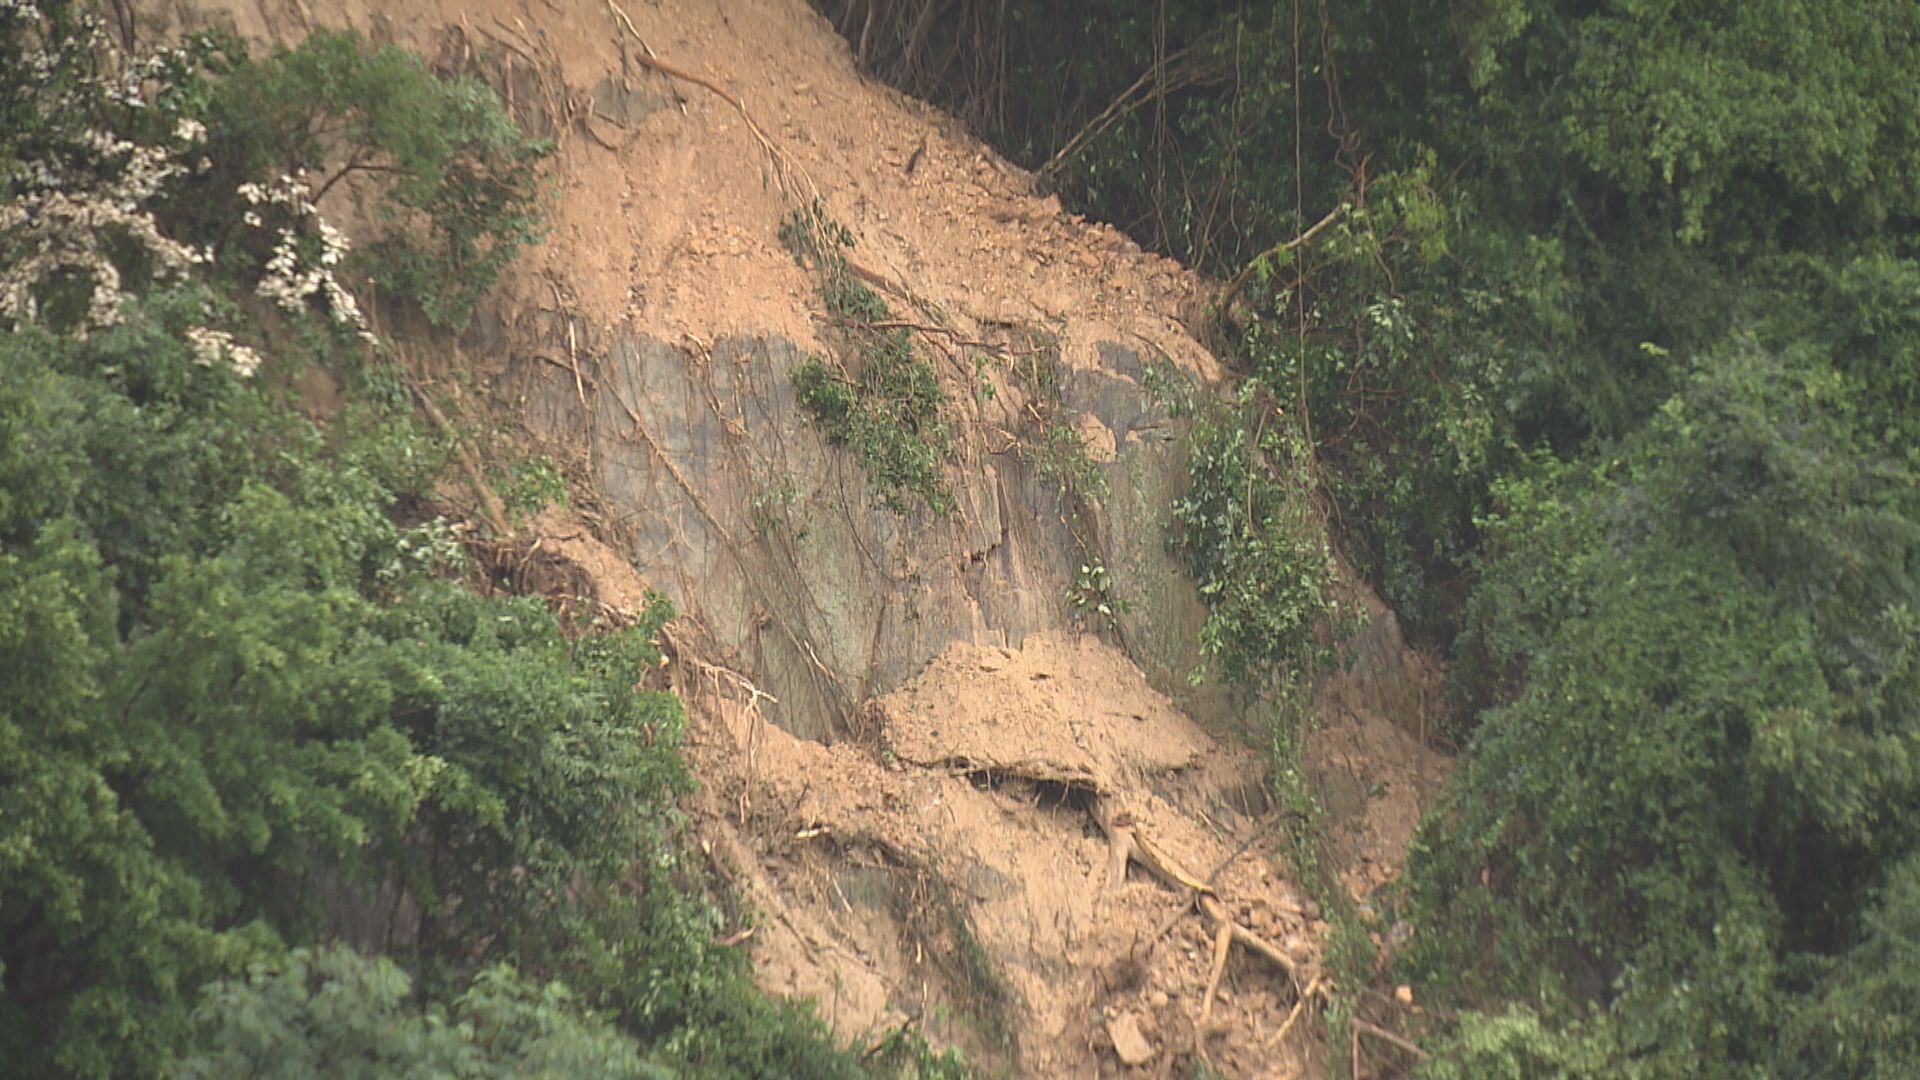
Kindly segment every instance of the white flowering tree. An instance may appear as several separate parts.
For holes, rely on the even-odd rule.
[[[115,47],[98,16],[65,4],[5,0],[0,9],[0,86],[11,105],[0,133],[0,325],[42,327],[82,338],[121,322],[135,294],[155,285],[188,286],[207,277],[215,260],[213,247],[190,238],[164,211],[185,185],[214,171],[202,115],[208,96],[203,64],[223,47],[210,37],[136,57]],[[257,207],[271,214],[271,223],[253,208],[242,211],[246,223],[275,235],[271,258],[241,271],[256,277],[255,291],[290,313],[305,315],[316,296],[327,320],[371,342],[372,337],[351,292],[340,278],[348,238],[322,218],[299,177],[283,176],[269,183],[242,182],[229,194],[228,207]],[[261,354],[216,324],[211,302],[204,321],[181,330],[202,365],[224,364],[242,378],[260,367]]]
[[[60,0],[0,0],[0,326],[38,325],[83,336],[121,321],[130,294],[149,285],[236,280],[292,317],[312,316],[368,343],[373,339],[350,281],[372,275],[395,297],[412,300],[438,325],[458,326],[514,253],[537,234],[538,162],[548,148],[521,133],[482,84],[435,80],[415,58],[394,49],[370,51],[352,34],[331,33],[257,63],[230,42],[210,35],[136,56],[117,48],[98,16]],[[351,241],[321,213],[323,194],[354,174],[366,175],[380,196],[381,226],[365,260],[354,261]],[[210,313],[207,322],[184,331],[199,357],[250,376],[262,358]],[[224,71],[220,79],[208,78],[209,61]]]

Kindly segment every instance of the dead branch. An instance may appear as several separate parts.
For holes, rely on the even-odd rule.
[[[1109,839],[1109,887],[1117,886],[1123,878],[1127,861],[1135,861],[1165,883],[1192,896],[1215,928],[1216,940],[1237,941],[1251,951],[1261,955],[1283,971],[1297,991],[1300,987],[1297,963],[1283,951],[1233,919],[1208,882],[1201,881],[1183,867],[1176,858],[1158,846],[1130,815],[1111,806],[1106,798],[1096,798],[1091,805],[1091,815]],[[1225,967],[1223,962],[1217,962],[1217,968]],[[1213,983],[1217,989],[1217,973]]]
[[[1181,906],[1167,916],[1147,939],[1146,947],[1149,953],[1193,905],[1194,898],[1190,894]],[[1205,884],[1210,887],[1214,886],[1226,869],[1252,846],[1259,834],[1255,832],[1248,837],[1233,853],[1219,863],[1207,877]],[[1124,864],[1119,867],[1119,874],[1124,876]],[[1117,887],[1119,879],[1115,878],[1111,887]],[[1013,439],[1013,445],[1019,445],[1019,439]]]
[[[1037,177],[1046,178],[1055,173],[1087,144],[1136,110],[1180,89],[1204,81],[1207,71],[1197,67],[1183,70],[1170,79],[1165,77],[1166,66],[1179,64],[1206,42],[1204,39],[1159,58],[1099,114],[1092,119],[1035,172]]]
[[[578,358],[577,338],[572,314],[566,308],[559,286],[556,282],[549,280],[558,313],[566,320],[568,353],[570,367],[580,405],[585,410],[587,406],[584,390],[584,385]]]
[[[1279,243],[1256,256],[1228,282],[1214,302],[1216,310],[1224,311],[1257,271],[1278,256],[1295,250],[1310,242],[1349,208],[1349,204],[1344,202],[1339,204],[1319,221],[1295,238]]]
[[[1117,889],[1124,881],[1128,863],[1136,841],[1131,816],[1122,814],[1114,817],[1105,827],[1109,842],[1108,889]]]
[[[1283,1023],[1273,1036],[1269,1037],[1264,1045],[1269,1050],[1279,1045],[1290,1032],[1303,1014],[1308,1004],[1316,994],[1321,992],[1323,983],[1321,977],[1316,975],[1309,983],[1305,990],[1301,993]]]
[[[1412,1055],[1421,1060],[1427,1060],[1431,1055],[1416,1044],[1380,1026],[1354,1017],[1350,1022],[1357,1034],[1366,1034],[1387,1043]]]
[[[444,413],[420,385],[409,377],[409,385],[416,400],[428,417],[442,433],[453,440],[470,486],[479,502],[482,515],[496,537],[505,537],[511,534],[504,505],[486,481],[477,456],[468,441],[460,436]]]
[[[1233,925],[1229,923],[1221,923],[1215,937],[1210,974],[1202,999],[1199,1021],[1199,1027],[1203,1033],[1210,1028],[1213,1003],[1229,959],[1234,938]]]

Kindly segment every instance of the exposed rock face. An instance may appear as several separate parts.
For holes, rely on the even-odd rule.
[[[829,445],[799,408],[789,372],[803,357],[795,343],[779,337],[733,337],[700,354],[648,338],[622,338],[589,366],[588,435],[594,471],[630,561],[781,700],[772,710],[777,722],[808,738],[829,739],[846,727],[859,703],[899,685],[955,640],[1016,646],[1033,633],[1066,628],[1080,615],[1067,600],[1080,564],[1104,563],[1118,604],[1119,634],[1162,690],[1184,690],[1204,609],[1167,547],[1167,510],[1186,474],[1178,426],[1141,388],[1141,358],[1127,346],[1101,342],[1096,353],[1109,368],[1070,370],[1060,383],[1060,412],[1098,426],[1114,449],[1111,461],[1092,464],[1107,477],[1108,497],[1078,508],[1009,436],[995,454],[991,432],[1022,432],[1019,388],[1003,385],[992,401],[964,403],[951,472],[959,509],[944,519],[921,509],[902,515],[882,506],[853,455]],[[544,364],[524,366],[528,422],[548,438],[570,440],[584,427],[576,387]]]

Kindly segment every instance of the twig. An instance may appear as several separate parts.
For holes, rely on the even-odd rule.
[[[1355,1018],[1350,1021],[1356,1033],[1367,1034],[1407,1052],[1419,1059],[1426,1060],[1431,1056],[1416,1044],[1384,1028],[1366,1021]]]
[[[1135,860],[1161,880],[1195,897],[1202,911],[1216,927],[1230,932],[1231,938],[1264,957],[1283,970],[1296,990],[1300,987],[1297,963],[1283,951],[1233,919],[1209,883],[1198,880],[1167,852],[1157,846],[1144,831],[1136,827],[1128,814],[1115,811],[1106,799],[1095,799],[1089,813],[1107,836],[1115,851]],[[1127,832],[1124,841],[1115,833]],[[1118,863],[1123,871],[1125,862]]]
[[[579,402],[584,411],[587,407],[583,381],[578,360],[576,333],[572,314],[566,310],[558,284],[550,280],[549,284],[554,296],[556,305],[567,324],[567,334],[568,356]]]
[[[593,129],[590,120],[595,117],[604,118],[596,111],[591,114],[580,118],[581,129],[598,145],[604,149],[616,153],[620,152],[620,148],[613,145]]]
[[[1203,72],[1184,75],[1170,84],[1162,83],[1136,102],[1130,99],[1164,74],[1164,64],[1179,62],[1205,42],[1201,41],[1159,58],[1111,103],[1062,146],[1035,174],[1043,179],[1052,175],[1086,144],[1132,112],[1150,102],[1201,79]]]
[[[1221,923],[1215,937],[1210,976],[1203,995],[1198,1024],[1199,1030],[1204,1034],[1210,1026],[1213,1002],[1228,962],[1234,937],[1234,926],[1230,923]]]
[[[490,30],[485,27],[480,27],[479,32],[521,57],[529,65],[538,71],[539,65],[535,59],[519,45],[505,37]],[[494,21],[499,24],[497,17]]]
[[[1349,1029],[1351,1068],[1350,1075],[1357,1080],[1361,1077],[1361,1064],[1359,1034],[1358,1025],[1350,1024]]]
[[[1316,975],[1309,983],[1307,987],[1299,996],[1280,1028],[1264,1043],[1264,1048],[1270,1050],[1282,1042],[1303,1014],[1308,1003],[1319,990],[1322,985],[1320,976]]]
[[[1235,296],[1244,288],[1255,272],[1270,260],[1304,246],[1330,225],[1350,207],[1344,202],[1335,206],[1330,212],[1300,235],[1290,240],[1277,244],[1256,256],[1226,285],[1214,302],[1215,309],[1224,311]]]
[[[1194,906],[1196,896],[1190,893],[1178,908],[1166,917],[1147,940],[1147,946],[1150,951]],[[1260,838],[1260,833],[1254,830],[1235,851],[1220,862],[1207,877],[1204,883],[1210,888],[1216,884],[1224,872]],[[1013,443],[1019,444],[1016,438]]]
[[[471,486],[480,502],[483,515],[497,537],[508,537],[512,531],[508,525],[504,505],[486,482],[477,457],[468,442],[460,436],[444,413],[419,384],[409,379],[409,385],[416,400],[432,422],[445,434],[452,438]]]

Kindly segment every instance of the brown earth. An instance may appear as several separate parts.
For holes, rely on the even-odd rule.
[[[690,706],[689,754],[704,787],[693,803],[698,836],[770,991],[815,1000],[830,1025],[847,1037],[869,1042],[905,1024],[1021,1076],[1158,1075],[1197,1057],[1228,1078],[1326,1076],[1328,1052],[1310,1025],[1286,1026],[1301,993],[1322,976],[1317,947],[1328,925],[1273,852],[1277,830],[1262,753],[1198,729],[1122,652],[1086,633],[1034,635],[1019,649],[956,643],[904,687],[866,704],[853,737],[832,745],[795,737],[766,719],[763,693],[744,675],[706,659],[700,627],[679,623],[668,634],[673,687]],[[1311,732],[1306,755],[1331,821],[1330,841],[1353,897],[1363,903],[1394,876],[1422,804],[1445,775],[1441,760],[1378,710],[1398,688],[1365,665],[1321,682],[1318,708],[1345,717]],[[1114,878],[1110,826],[1121,814],[1210,889],[1232,920],[1286,954],[1289,970],[1248,949],[1233,949],[1210,1008],[1215,930],[1187,892],[1136,867]],[[646,589],[636,574],[566,514],[548,512],[535,540],[557,589],[631,614]],[[1360,634],[1359,654],[1394,631],[1383,610],[1384,626]]]
[[[1227,1077],[1322,1076],[1328,1053],[1307,1021],[1269,1047],[1316,972],[1321,916],[1277,858],[1263,732],[1270,708],[1215,685],[1188,686],[1203,605],[1165,546],[1166,506],[1185,481],[1180,422],[1144,395],[1145,364],[1164,360],[1205,389],[1224,373],[1187,328],[1209,284],[1108,228],[1067,215],[1026,176],[936,112],[859,76],[844,42],[800,0],[410,0],[158,0],[137,6],[152,32],[219,22],[258,42],[292,43],[317,26],[349,26],[500,86],[518,117],[557,142],[550,235],[515,265],[456,350],[408,356],[411,371],[464,411],[572,466],[575,510],[548,513],[527,529],[518,566],[531,586],[632,615],[655,585],[684,613],[667,634],[671,680],[689,705],[697,837],[768,989],[814,999],[838,1033],[867,1040],[907,1023],[1019,1076],[1166,1075],[1198,1057]],[[950,520],[880,510],[851,457],[821,439],[795,407],[787,370],[831,340],[813,283],[778,241],[780,223],[815,197],[858,238],[852,254],[940,366],[957,442],[948,468],[962,507]],[[1343,881],[1362,899],[1390,879],[1445,764],[1420,741],[1432,668],[1407,651],[1387,609],[1355,587],[1370,616],[1351,668],[1319,686],[1306,753]],[[1021,335],[1040,328],[1060,341],[1059,403],[1112,492],[1075,504],[1035,465],[1029,419],[1041,403],[1013,374]],[[1064,596],[1089,560],[1112,571],[1116,620],[1095,635]],[[345,184],[322,209],[343,222],[360,215]],[[1219,993],[1206,1005],[1219,941],[1229,946]],[[1218,931],[1224,918],[1273,953]]]

